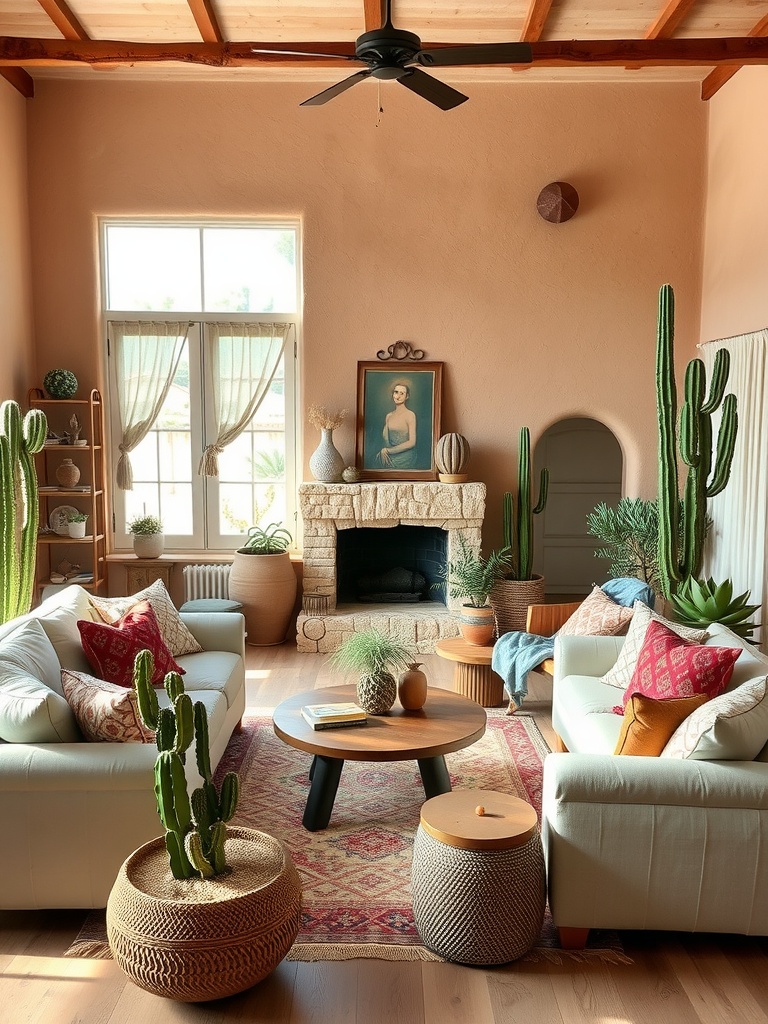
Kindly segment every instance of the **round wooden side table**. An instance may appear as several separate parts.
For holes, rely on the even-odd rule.
[[[454,687],[457,692],[485,707],[495,707],[504,703],[503,679],[491,669],[493,647],[468,644],[461,636],[438,641],[435,646],[435,653],[442,658],[456,663],[454,674]]]
[[[507,793],[485,790],[457,790],[432,798],[423,805],[413,853],[412,890],[415,924],[424,945],[448,960],[473,965],[495,965],[512,961],[532,949],[541,934],[546,898],[545,869],[536,813],[527,802]]]

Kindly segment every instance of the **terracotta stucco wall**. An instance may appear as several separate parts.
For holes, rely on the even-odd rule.
[[[768,136],[765,130],[765,118],[768,107],[768,67],[742,68],[709,102],[708,184],[706,202],[701,339],[709,340],[751,332],[768,327],[768,210],[765,199],[768,176]]]
[[[28,211],[27,192],[26,119],[27,101],[4,80],[0,80],[0,399],[13,398],[22,403],[26,400],[27,389],[33,382],[32,330]]]
[[[91,83],[41,81],[30,117],[30,170],[39,371],[65,360],[84,383],[97,383],[100,359],[97,224],[98,215],[300,216],[303,222],[305,292],[301,406],[316,402],[354,410],[357,360],[374,359],[376,350],[404,338],[445,363],[443,429],[464,432],[473,446],[472,477],[489,485],[488,544],[499,543],[500,493],[514,481],[516,436],[521,425],[530,425],[533,439],[558,418],[584,414],[604,421],[622,441],[627,493],[654,494],[656,482],[653,362],[657,289],[665,280],[675,284],[678,302],[678,356],[687,360],[699,330],[700,250],[706,111],[693,85],[467,85],[471,101],[446,114],[397,87],[382,88],[385,111],[377,125],[376,87],[368,82],[324,108],[297,108],[317,84],[129,83],[104,76]],[[569,179],[582,194],[579,214],[564,226],[549,225],[536,214],[535,198],[546,182]],[[352,415],[334,437],[347,460],[354,460]],[[317,432],[304,426],[304,464],[317,442]]]

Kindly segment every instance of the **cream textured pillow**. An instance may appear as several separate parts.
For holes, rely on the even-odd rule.
[[[766,694],[767,677],[762,676],[753,678],[707,702],[682,723],[674,733],[662,752],[661,757],[701,760],[755,760],[768,739],[768,698]]]
[[[133,606],[143,600],[149,601],[157,619],[162,638],[174,657],[195,653],[200,653],[203,649],[183,622],[162,581],[158,579],[148,587],[134,595],[128,597],[106,598],[91,595],[91,603],[103,621],[109,624],[114,624]]]
[[[617,635],[623,631],[632,616],[632,609],[618,604],[606,595],[599,586],[595,586],[591,593],[558,631],[558,636]]]
[[[0,642],[0,739],[12,743],[44,743],[77,742],[82,739],[72,712],[61,691],[60,666],[55,650],[39,622],[30,618]]]
[[[678,635],[697,644],[703,644],[710,634],[705,630],[697,630],[671,621],[653,611],[643,602],[635,601],[632,610],[632,619],[623,645],[616,662],[610,670],[601,678],[602,682],[625,691],[633,675],[649,624],[654,620],[660,623]]]
[[[62,685],[68,702],[86,739],[95,742],[134,742],[147,743],[154,742],[155,734],[144,726],[138,711],[138,699],[135,690],[99,679],[88,674],[63,669],[61,673]]]

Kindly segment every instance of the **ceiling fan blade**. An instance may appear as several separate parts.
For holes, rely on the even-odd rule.
[[[370,76],[371,72],[367,70],[362,70],[321,92],[302,102],[299,106],[312,105],[321,105],[341,94],[358,82]]]
[[[423,66],[463,66],[524,63],[532,63],[532,49],[529,43],[489,43],[441,47],[436,49],[422,50],[415,55],[414,61]]]
[[[325,58],[330,58],[357,61],[357,57],[353,55],[298,50],[280,49],[272,49],[252,47],[251,52],[259,54],[301,56]]]
[[[417,69],[409,69],[407,74],[398,79],[399,83],[444,110],[449,110],[466,101],[468,97],[449,86]]]

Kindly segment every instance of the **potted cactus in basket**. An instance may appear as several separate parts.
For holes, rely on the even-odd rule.
[[[107,932],[114,958],[132,981],[149,992],[185,1001],[213,1000],[248,989],[268,974],[286,954],[297,934],[300,920],[301,888],[298,874],[283,843],[267,834],[244,828],[226,828],[236,809],[240,785],[236,773],[225,774],[219,789],[214,783],[209,749],[207,712],[202,700],[193,704],[178,673],[168,673],[164,684],[169,706],[162,707],[151,682],[154,666],[150,650],[137,654],[133,679],[138,710],[146,729],[154,732],[158,751],[154,772],[156,802],[165,835],[137,849],[122,865],[107,904]],[[195,761],[201,782],[189,795],[187,780],[189,754],[194,741]]]
[[[506,491],[503,500],[503,549],[511,551],[512,569],[495,584],[490,593],[490,601],[494,611],[498,635],[514,630],[525,630],[528,605],[542,603],[545,596],[545,578],[532,572],[533,556],[533,516],[543,513],[547,503],[549,479],[549,469],[541,468],[538,501],[534,503],[532,496],[532,480],[530,434],[528,427],[522,427],[519,434],[517,505],[516,510],[514,495]]]

